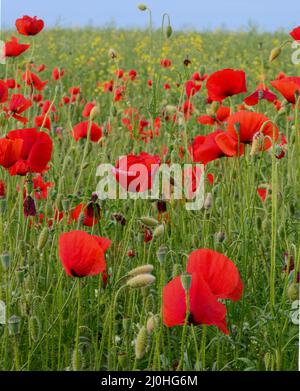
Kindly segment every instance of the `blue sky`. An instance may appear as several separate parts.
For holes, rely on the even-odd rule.
[[[177,29],[186,28],[193,28],[199,30],[223,27],[231,29],[247,28],[249,21],[254,22],[262,31],[271,31],[281,28],[288,30],[300,24],[300,0],[286,0],[282,1],[274,0],[146,0],[145,2],[152,10],[155,27],[161,24],[161,17],[164,12],[168,12],[171,17],[173,27]],[[90,24],[101,26],[114,22],[117,27],[146,27],[147,15],[137,9],[138,0],[2,0],[2,26],[7,27],[13,27],[16,18],[25,14],[32,16],[36,15],[44,19],[49,28],[58,22],[62,26],[83,26]]]

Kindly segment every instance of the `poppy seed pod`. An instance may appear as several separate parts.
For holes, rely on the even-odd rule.
[[[189,273],[184,273],[182,274],[181,275],[181,282],[184,289],[187,294],[191,286],[192,280],[192,275]]]
[[[140,288],[142,288],[153,284],[155,281],[156,280],[154,276],[148,273],[144,274],[140,274],[134,277],[133,277],[127,281],[126,285],[130,287],[135,289]]]
[[[148,334],[147,330],[145,326],[144,326],[140,329],[135,342],[135,355],[138,360],[143,358],[146,352],[147,347],[148,343]]]
[[[212,195],[211,193],[208,193],[204,202],[204,209],[206,209],[207,210],[212,208],[212,202],[213,204]]]
[[[8,319],[8,327],[9,335],[17,335],[20,333],[21,319],[19,316],[13,315]]]
[[[147,6],[145,4],[141,3],[139,4],[138,5],[138,9],[141,11],[146,11],[147,10]]]
[[[157,252],[157,257],[160,263],[163,263],[165,260],[166,256],[168,252],[168,247],[164,245],[162,246],[160,246]]]
[[[6,253],[1,254],[2,267],[6,270],[8,270],[8,269],[10,265],[10,257],[9,253],[5,252]]]
[[[49,231],[48,227],[44,227],[40,235],[38,240],[37,249],[40,251],[44,248],[48,240],[49,235]]]
[[[132,270],[128,273],[128,276],[133,277],[141,274],[145,274],[149,273],[149,274],[153,271],[154,267],[153,265],[149,264],[148,265],[144,265],[136,268]]]
[[[269,57],[269,62],[273,62],[276,58],[280,56],[282,50],[281,47],[276,47],[272,49]]]

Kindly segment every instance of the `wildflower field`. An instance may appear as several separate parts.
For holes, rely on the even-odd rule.
[[[299,230],[300,136],[299,117],[300,95],[300,65],[292,62],[293,44],[300,41],[300,27],[289,33],[226,32],[173,31],[167,14],[161,30],[147,27],[148,8],[140,4],[141,16],[145,18],[145,30],[95,29],[47,29],[47,20],[20,16],[11,30],[2,32],[5,63],[0,65],[0,336],[0,369],[8,371],[150,370],[169,371],[296,371],[298,366],[299,338]],[[188,211],[187,198],[177,199],[172,195],[178,183],[171,177],[171,198],[142,199],[137,196],[150,190],[155,173],[151,165],[202,164],[201,178],[204,182],[204,206]],[[112,164],[116,184],[136,195],[136,199],[105,199],[99,192],[97,170],[100,164]],[[142,164],[147,172],[133,192],[129,187],[140,176],[132,169],[135,164]],[[184,172],[191,180],[193,191],[198,186],[197,175],[193,170]]]

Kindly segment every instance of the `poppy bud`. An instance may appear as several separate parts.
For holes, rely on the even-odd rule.
[[[180,264],[176,264],[173,266],[172,277],[174,278],[180,275],[182,271],[182,268]]]
[[[153,232],[153,238],[158,238],[163,236],[165,232],[165,226],[162,224],[155,228],[155,230]]]
[[[90,113],[90,119],[93,120],[97,117],[99,116],[100,112],[100,110],[98,106],[94,106],[96,107],[93,107]]]
[[[23,205],[24,211],[24,215],[27,217],[32,216],[36,216],[37,212],[36,211],[35,203],[34,199],[30,196],[27,196],[24,201]]]
[[[139,4],[138,5],[138,9],[141,11],[146,11],[147,10],[147,6],[145,4],[141,3]]]
[[[281,47],[277,47],[273,48],[270,54],[269,58],[269,62],[273,62],[281,53],[281,49],[282,51]]]
[[[8,269],[10,265],[10,257],[9,253],[6,252],[1,255],[2,267],[5,269],[3,270],[8,270]]]
[[[128,273],[128,276],[133,277],[141,274],[145,274],[149,273],[150,274],[153,270],[154,269],[153,265],[149,264],[150,265],[144,265],[136,268],[132,270]]]
[[[125,368],[128,361],[128,357],[127,353],[119,353],[118,356],[118,363],[121,369],[124,369]]]
[[[135,355],[138,360],[143,358],[146,352],[147,347],[148,343],[148,334],[147,330],[145,326],[144,326],[140,329],[135,342]]]
[[[155,329],[159,327],[159,316],[157,315],[152,315],[148,318],[146,326],[148,333],[149,334],[151,335],[155,330]]]
[[[204,209],[209,210],[207,209],[211,209],[212,205],[212,194],[210,193],[208,193],[204,202]]]
[[[299,284],[296,284],[294,283],[290,285],[287,290],[287,295],[290,300],[293,301],[297,300],[299,297]]]
[[[13,315],[8,319],[8,327],[9,335],[16,335],[20,333],[21,319],[19,316]]]
[[[167,26],[166,33],[166,38],[168,38],[168,39],[172,36],[173,32],[171,25],[170,24]]]
[[[49,235],[49,231],[48,227],[44,227],[40,235],[38,240],[37,249],[40,251],[44,248],[48,240]]]
[[[150,227],[154,227],[158,226],[159,222],[155,219],[149,216],[144,217],[144,216],[140,218],[140,221],[146,226],[152,228]]]
[[[157,252],[157,257],[160,263],[163,263],[165,260],[166,256],[168,252],[168,247],[164,245],[160,247],[159,248]]]
[[[182,274],[181,275],[181,282],[184,289],[187,294],[189,290],[191,285],[192,279],[192,275],[188,273],[184,273]]]
[[[153,275],[147,273],[145,274],[140,274],[134,277],[133,277],[127,281],[126,285],[130,287],[135,289],[138,288],[142,288],[150,285],[154,283],[156,279],[155,278]]]

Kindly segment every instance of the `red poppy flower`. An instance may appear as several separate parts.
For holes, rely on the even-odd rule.
[[[48,82],[49,81],[41,81],[41,80],[37,75],[32,72],[28,70],[23,74],[23,79],[29,87],[30,86],[38,91],[43,91]]]
[[[171,60],[167,59],[162,59],[160,63],[162,67],[168,68],[169,67],[172,65]]]
[[[51,131],[51,122],[50,117],[45,115],[43,115],[35,117],[35,126],[37,127],[44,128],[50,131]]]
[[[83,231],[72,231],[60,235],[59,242],[59,256],[62,262],[64,268],[67,274],[72,277],[81,277],[97,275],[106,271],[105,253],[112,243],[109,239],[89,234]],[[77,246],[73,246],[75,242]]]
[[[132,71],[131,69],[128,73],[129,78],[133,81],[135,80],[137,76],[137,72],[136,71],[132,69]]]
[[[12,141],[23,142],[22,147],[21,156],[9,168],[10,175],[21,175],[23,176],[30,172],[33,173],[42,173],[48,169],[47,165],[51,159],[53,143],[48,134],[44,132],[39,132],[34,128],[29,129],[15,130],[8,132],[7,139]]]
[[[117,70],[116,69],[115,73],[118,79],[122,79],[124,75],[124,71],[121,69]]]
[[[189,312],[188,323],[199,324],[215,325],[222,331],[227,334],[229,333],[226,323],[226,309],[225,305],[220,303],[217,299],[230,299],[236,301],[240,299],[243,289],[243,284],[240,278],[238,270],[234,264],[224,255],[209,249],[194,250],[190,255],[187,267],[187,272],[191,274],[192,281],[189,291]],[[163,300],[163,312],[164,324],[169,327],[185,324],[186,315],[186,302],[185,291],[182,285],[181,277],[177,277],[164,287]]]
[[[54,186],[54,183],[52,182],[44,182],[43,178],[41,175],[37,175],[37,176],[33,178],[34,194],[36,199],[40,200],[41,199],[47,199],[48,193],[48,188],[50,188]]]
[[[64,69],[59,70],[57,67],[55,67],[52,72],[52,78],[54,81],[58,81],[61,77],[63,77],[65,72]]]
[[[258,188],[257,191],[258,196],[261,198],[262,202],[265,202],[266,200],[267,194],[268,192],[266,188]]]
[[[245,104],[249,106],[252,106],[257,105],[260,100],[266,100],[270,102],[274,102],[277,98],[277,96],[266,87],[265,87],[263,83],[260,83],[255,91],[250,95],[244,99]]]
[[[87,138],[88,133],[90,124],[90,121],[86,121],[78,124],[74,126],[73,131],[73,137],[76,141],[76,143],[79,139],[86,138]],[[94,142],[98,142],[101,139],[102,135],[102,128],[97,125],[97,124],[93,122],[91,123],[90,134],[90,140]]]
[[[81,204],[77,205],[71,212],[71,218],[76,221],[78,221],[79,217],[80,217],[81,213],[84,213],[84,218],[82,224],[85,226],[91,227],[98,223],[98,221],[100,217],[100,209],[99,205],[93,202],[91,202],[91,203],[87,205]]]
[[[32,102],[30,99],[26,99],[23,95],[19,94],[13,94],[9,103],[8,106],[3,108],[7,113],[7,118],[13,117],[15,119],[25,124],[28,122],[28,119],[20,115],[30,107],[32,106]]]
[[[126,156],[120,158],[117,162],[115,167],[114,172],[116,179],[123,188],[128,191],[133,192],[143,192],[150,189],[152,185],[155,175],[161,163],[159,155],[150,155],[146,152],[142,152],[138,155],[130,154]]]
[[[0,80],[0,104],[5,103],[8,99],[8,88],[7,83],[2,80]]]
[[[224,106],[220,106],[217,111],[215,115],[204,115],[200,116],[197,118],[197,122],[204,125],[211,125],[220,124],[227,121],[227,120],[230,115],[230,107]]]
[[[192,80],[188,80],[185,84],[185,88],[187,97],[189,98],[194,95],[201,90],[202,85],[198,83],[196,83]]]
[[[14,37],[12,37],[10,41],[6,42],[4,48],[4,55],[7,57],[17,57],[19,56],[27,50],[29,49],[30,45],[26,44],[22,44],[18,43],[18,39]]]
[[[213,101],[222,101],[226,98],[238,94],[243,93],[247,91],[246,84],[246,79],[245,72],[240,70],[227,69],[223,69],[214,73],[208,77],[206,84],[207,89],[209,98]]]
[[[1,138],[0,141],[0,165],[5,168],[8,169],[12,166],[20,159],[22,151],[23,145],[23,141],[21,140],[10,140],[6,138]]]
[[[251,144],[255,135],[262,129],[263,136],[267,136],[264,140],[262,146],[260,146],[259,150],[268,150],[272,145],[271,138],[275,141],[278,139],[278,128],[271,123],[264,125],[269,119],[262,114],[253,112],[241,111],[229,116],[227,127],[227,132],[217,136],[216,139],[216,143],[223,152],[229,156],[238,156],[238,144],[240,141],[240,146],[243,144]],[[239,128],[239,133],[237,133],[237,128]]]
[[[38,20],[36,16],[32,17],[26,15],[22,17],[24,18],[20,18],[16,20],[16,26],[18,33],[27,36],[32,36],[36,35],[44,28],[44,24],[43,20],[39,19]]]
[[[36,69],[38,73],[42,72],[46,69],[46,65],[44,64],[42,64],[37,67],[36,68]]]
[[[79,95],[81,91],[80,87],[71,87],[69,90],[69,91],[71,95],[75,95],[75,96]]]
[[[296,77],[290,76],[292,77],[285,77],[277,80],[271,81],[271,85],[277,90],[278,90],[283,97],[289,102],[295,105],[296,101],[296,100],[295,96],[296,92],[300,94],[300,77]]]
[[[6,79],[5,82],[9,90],[10,89],[15,89],[17,86],[19,89],[19,85],[17,85],[15,79]]]
[[[299,26],[295,28],[289,33],[292,38],[297,41],[300,41],[300,26]]]
[[[88,102],[85,106],[83,112],[82,111],[82,116],[85,118],[89,118],[90,114],[92,110],[96,105],[96,103],[94,102]]]
[[[221,157],[225,156],[224,152],[220,149],[215,140],[216,136],[220,134],[225,133],[221,130],[217,130],[205,136],[206,135],[200,135],[195,138],[192,144],[189,148],[191,154],[194,162],[199,162],[203,164],[207,164],[209,162],[217,159]]]
[[[239,138],[241,143],[251,144],[254,136],[262,127],[269,119],[264,115],[259,113],[243,111],[240,111],[230,116],[228,120],[227,127],[227,131],[233,138],[238,139],[237,131],[236,129],[237,123],[239,128]],[[274,127],[272,123],[269,123],[263,127],[263,134],[273,139],[273,131],[275,142],[278,138],[278,128]],[[264,146],[264,150],[269,149],[272,144],[270,140],[266,139]]]

